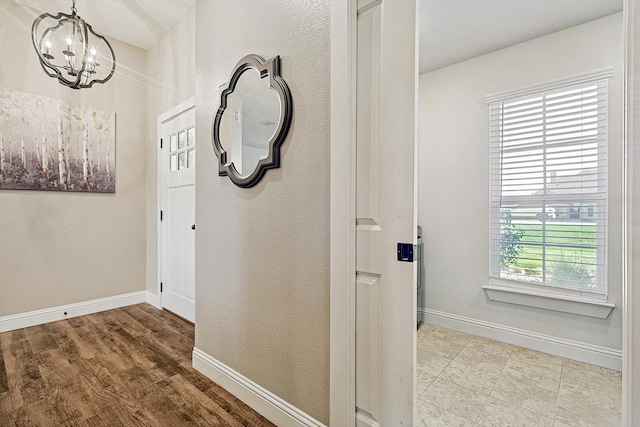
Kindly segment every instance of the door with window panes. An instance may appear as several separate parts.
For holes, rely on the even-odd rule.
[[[194,302],[195,298],[195,127],[195,109],[191,108],[161,123],[161,131],[162,143],[160,168],[165,171],[161,175],[161,203],[162,209],[161,228],[162,240],[161,244],[162,264],[161,272],[162,294],[162,307],[192,322],[195,320]]]

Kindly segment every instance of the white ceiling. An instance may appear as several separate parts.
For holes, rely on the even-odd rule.
[[[420,74],[548,34],[621,11],[623,0],[420,0]],[[97,33],[118,39],[147,50],[192,4],[195,0],[76,0],[77,13],[89,23]],[[70,13],[71,0],[13,0],[40,11]]]
[[[90,24],[95,32],[108,37],[112,37],[147,50],[178,18],[182,16],[195,0],[76,0],[77,14]],[[69,14],[71,9],[72,0],[13,0],[16,2],[30,7],[39,11],[55,14],[61,12]]]
[[[577,25],[621,11],[623,7],[623,0],[420,0],[420,73],[433,70]]]

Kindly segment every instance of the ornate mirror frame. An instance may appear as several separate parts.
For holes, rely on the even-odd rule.
[[[220,106],[216,114],[213,126],[213,148],[219,160],[219,176],[228,176],[235,185],[245,188],[253,187],[260,181],[268,169],[278,168],[280,164],[280,148],[288,133],[292,119],[292,99],[290,91],[286,83],[280,74],[280,59],[279,55],[267,61],[257,55],[250,54],[242,58],[234,68],[231,77],[225,88],[221,93]],[[269,153],[265,158],[260,159],[255,169],[248,176],[242,176],[236,168],[234,164],[227,159],[227,153],[220,141],[220,126],[223,115],[227,107],[227,98],[234,90],[242,74],[250,68],[256,69],[261,79],[268,76],[270,88],[274,90],[280,100],[280,115],[276,130],[268,143]]]

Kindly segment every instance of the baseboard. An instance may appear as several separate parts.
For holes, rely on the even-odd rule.
[[[193,349],[193,367],[211,379],[273,423],[280,427],[325,427],[324,425],[310,416],[244,376],[236,371],[197,348]]]
[[[151,305],[158,309],[162,309],[162,305],[161,298],[159,294],[155,294],[149,291],[146,291],[146,302]]]
[[[429,309],[419,308],[418,310],[423,313],[425,322],[448,328],[459,330],[468,333],[481,336],[551,354],[620,371],[622,370],[622,351],[556,337],[493,323]]]
[[[47,323],[98,312],[122,307],[135,304],[146,302],[146,291],[140,291],[131,293],[87,301],[55,307],[7,316],[0,317],[0,333]]]

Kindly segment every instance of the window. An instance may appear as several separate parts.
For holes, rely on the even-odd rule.
[[[490,109],[490,180],[491,232],[490,264],[491,284],[534,289],[538,291],[582,296],[607,297],[607,105],[609,76],[601,73],[566,82],[488,98]]]
[[[169,168],[170,172],[174,172],[195,167],[195,128],[192,127],[186,130],[182,130],[177,133],[170,136],[169,141]]]

